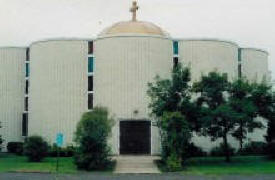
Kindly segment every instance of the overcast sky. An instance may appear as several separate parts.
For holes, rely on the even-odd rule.
[[[269,69],[273,71],[273,79],[275,79],[275,0],[138,0],[140,8],[137,15],[138,20],[150,21],[160,26],[173,37],[178,38],[216,38],[233,41],[237,43],[242,47],[251,47],[260,48],[266,50],[270,53],[269,60]],[[104,28],[118,21],[131,19],[131,14],[128,12],[132,2],[131,0],[0,0],[0,46],[28,46],[31,42],[47,38],[68,37],[91,38],[95,37]]]

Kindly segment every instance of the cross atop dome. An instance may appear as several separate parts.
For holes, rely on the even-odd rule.
[[[131,11],[133,15],[132,16],[132,21],[136,21],[136,13],[139,8],[137,5],[137,2],[135,1],[134,0],[131,8],[130,9],[130,13]]]

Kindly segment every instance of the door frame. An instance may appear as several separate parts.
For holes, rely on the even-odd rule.
[[[150,122],[150,153],[147,155],[152,155],[152,121],[148,119],[121,119],[117,122],[119,122],[118,125],[118,154],[121,155],[120,148],[120,135],[121,137],[120,131],[121,133],[120,128],[120,122],[127,121],[134,121],[138,122],[139,121],[143,121]]]

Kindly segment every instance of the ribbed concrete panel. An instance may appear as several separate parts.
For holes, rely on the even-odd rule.
[[[214,40],[180,40],[179,43],[179,53],[180,59],[183,63],[191,68],[191,78],[193,82],[200,80],[202,74],[208,75],[207,74],[212,71],[217,71],[221,73],[227,73],[230,80],[238,78],[237,69],[238,71],[238,47],[236,44],[229,42]]]
[[[99,39],[95,42],[95,71],[94,82],[95,94],[94,99],[95,105],[107,107],[116,120],[116,124],[113,130],[112,139],[109,141],[112,143],[113,153],[119,153],[119,120],[150,120],[148,107],[149,99],[147,95],[148,85],[149,82],[153,82],[155,76],[159,75],[166,78],[170,77],[170,73],[172,68],[172,41],[167,39],[147,36],[141,37],[114,37]],[[152,128],[152,143],[151,150],[153,154],[159,153],[160,151],[158,132],[156,128]]]
[[[248,80],[253,81],[260,82],[263,80],[267,80],[269,79],[268,62],[268,53],[257,49],[251,49],[253,48],[244,49],[246,48],[242,49],[241,50],[241,55],[242,69],[242,73]]]
[[[87,111],[88,75],[87,77],[88,65],[87,55],[88,53],[87,41],[81,41],[73,40],[61,41],[48,41],[35,43],[31,47],[30,59],[31,57],[30,68],[29,117],[29,135],[39,134],[43,136],[51,143],[55,142],[56,133],[60,132],[64,134],[65,145],[71,143],[72,143],[73,135],[76,129],[76,124],[80,119],[82,114]]]
[[[194,82],[199,81],[202,75],[207,75],[209,72],[216,71],[220,73],[227,73],[229,80],[233,80],[238,78],[238,46],[235,44],[230,42],[215,40],[198,40],[183,40],[179,41],[179,53],[180,61],[185,65],[190,67],[191,73],[191,81]],[[213,147],[218,146],[222,142],[221,139],[213,142],[211,140],[209,137],[198,136],[194,134],[192,141],[198,146],[203,148],[205,151],[209,152]],[[230,135],[229,138],[230,144],[234,147],[238,147],[238,142],[233,139]]]
[[[0,134],[1,134],[4,140],[3,149],[5,152],[7,143],[13,141],[22,141],[22,128],[21,130],[22,122],[22,115],[24,108],[24,100],[25,70],[26,48],[0,48],[0,120],[2,127],[0,130]]]

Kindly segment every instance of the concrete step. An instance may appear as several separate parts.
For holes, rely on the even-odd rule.
[[[114,174],[115,173],[142,173],[151,174],[160,173],[160,172],[157,167],[157,165],[153,162],[158,159],[160,158],[157,156],[130,156],[126,155],[128,156],[115,156],[114,158],[117,162],[115,170]]]

